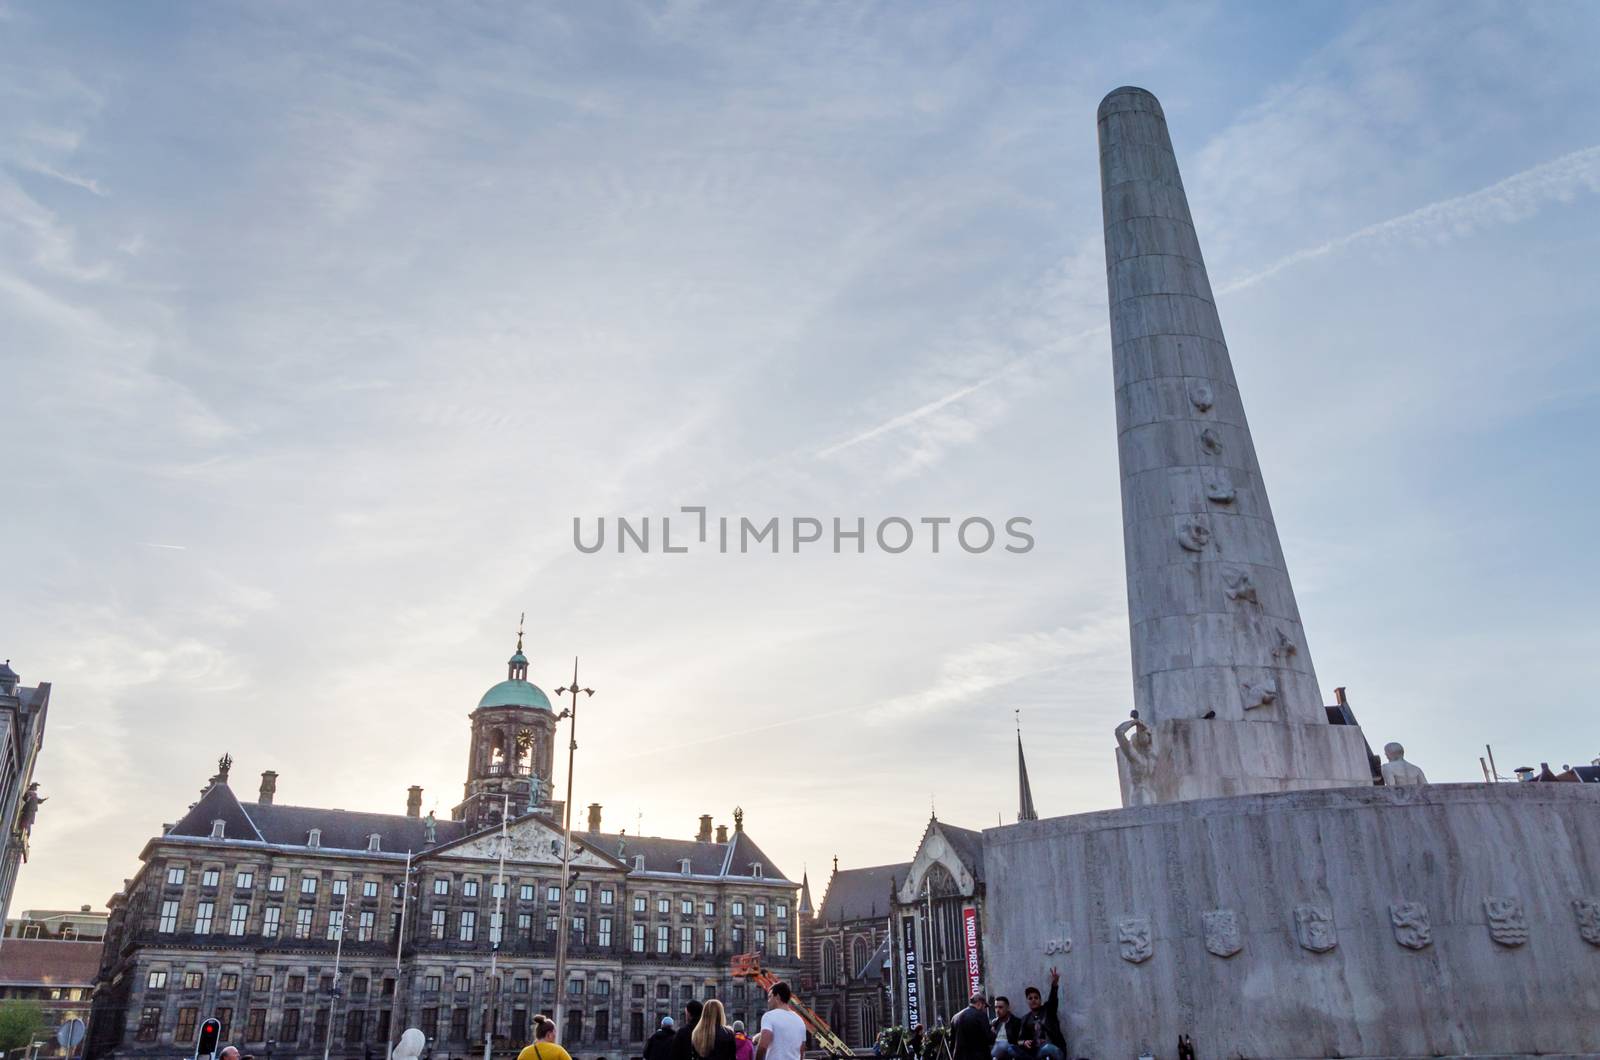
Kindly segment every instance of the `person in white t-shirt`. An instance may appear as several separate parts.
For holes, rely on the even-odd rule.
[[[763,1017],[756,1047],[755,1060],[801,1060],[807,1034],[806,1026],[802,1018],[790,1007],[792,993],[786,982],[775,982],[768,993],[768,1010]]]

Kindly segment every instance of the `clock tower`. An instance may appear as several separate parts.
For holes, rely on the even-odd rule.
[[[512,819],[534,810],[549,813],[554,810],[551,803],[553,747],[557,719],[545,692],[527,680],[528,661],[523,651],[522,634],[519,628],[516,650],[507,663],[507,678],[487,690],[470,716],[471,738],[463,801],[452,810],[452,817],[480,828],[498,824],[506,806]]]

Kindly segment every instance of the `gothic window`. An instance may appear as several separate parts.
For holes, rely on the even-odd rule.
[[[851,961],[855,977],[859,978],[865,975],[866,969],[871,956],[871,950],[867,941],[864,937],[858,936],[853,940],[851,950]]]
[[[838,955],[837,949],[832,939],[822,941],[821,952],[821,958],[822,978],[825,983],[832,984],[836,982],[839,974]]]

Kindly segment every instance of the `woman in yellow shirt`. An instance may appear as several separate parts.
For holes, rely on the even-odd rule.
[[[554,1021],[542,1014],[537,1014],[534,1018],[534,1029],[535,1041],[520,1051],[517,1060],[572,1060],[570,1054],[555,1041],[556,1027]]]

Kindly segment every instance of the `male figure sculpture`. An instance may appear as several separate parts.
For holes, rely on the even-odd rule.
[[[1424,773],[1420,768],[1405,760],[1403,746],[1397,742],[1388,742],[1383,749],[1387,760],[1381,765],[1381,773],[1385,786],[1413,786],[1428,784]]]
[[[1119,752],[1124,760],[1129,789],[1124,800],[1125,806],[1151,805],[1156,801],[1151,783],[1155,764],[1155,755],[1151,729],[1135,717],[1121,723],[1115,731]],[[1131,740],[1127,734],[1130,729],[1134,731]]]

